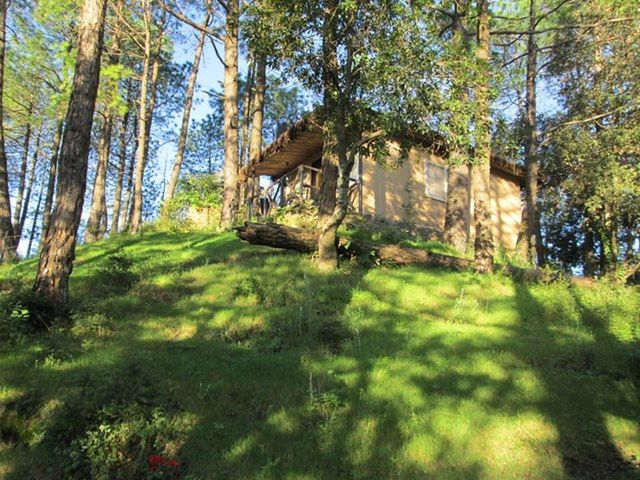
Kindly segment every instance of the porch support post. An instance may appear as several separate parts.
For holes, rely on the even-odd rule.
[[[298,166],[299,185],[299,189],[300,197],[301,201],[305,199],[303,198],[304,190],[304,170],[303,165]]]

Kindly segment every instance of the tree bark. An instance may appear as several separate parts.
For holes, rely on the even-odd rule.
[[[33,107],[33,103],[30,102],[27,111],[27,121],[25,130],[25,134],[23,142],[23,152],[19,174],[19,181],[14,212],[13,224],[14,236],[14,241],[17,249],[20,239],[19,224],[22,213],[28,166],[28,161],[30,149],[32,130],[30,116],[31,118]]]
[[[29,176],[26,187],[21,215],[18,225],[18,227],[15,231],[16,241],[16,249],[19,245],[19,242],[21,238],[29,207],[35,179],[35,175],[40,153],[41,132],[39,131],[36,137],[36,142],[29,171]]]
[[[535,33],[537,18],[535,0],[529,0],[529,25],[527,51],[526,86],[526,117],[527,133],[525,149],[525,203],[526,235],[524,239],[523,251],[526,249],[526,257],[532,262],[537,262],[539,266],[544,264],[544,258],[541,246],[539,214],[537,204],[539,167],[538,156],[539,142],[537,124],[537,96],[536,92],[537,68],[537,42]]]
[[[489,18],[489,0],[478,0],[478,22],[476,55],[480,65],[479,79],[475,86],[476,116],[476,143],[474,163],[472,169],[472,183],[474,199],[474,218],[475,230],[474,253],[477,272],[492,272],[494,251],[490,197],[490,165],[491,149],[489,79],[490,33]]]
[[[266,86],[266,58],[262,53],[256,57],[256,67],[255,90],[252,104],[253,108],[249,149],[249,165],[256,161],[261,153],[263,140],[264,109]],[[259,186],[259,180],[251,172],[247,185],[247,197],[251,196]]]
[[[240,142],[239,169],[248,163],[249,141],[249,129],[251,122],[251,116],[254,86],[255,76],[255,60],[253,54],[250,54],[248,61],[248,70],[246,82],[244,88],[242,127]],[[241,200],[240,204],[242,204],[244,199]]]
[[[145,48],[140,96],[140,107],[138,117],[138,140],[136,154],[135,176],[133,184],[133,202],[130,227],[131,233],[137,233],[140,229],[142,224],[143,202],[143,191],[144,173],[147,162],[151,128],[155,106],[157,85],[160,63],[160,50],[163,34],[159,35],[156,51],[152,53],[151,48],[151,31],[152,25],[151,4],[147,0],[145,11]],[[150,63],[153,56],[153,64]]]
[[[339,168],[340,160],[338,151],[339,143],[336,124],[334,117],[339,108],[337,100],[340,94],[334,80],[338,78],[339,63],[337,53],[336,16],[337,1],[332,1],[326,6],[323,22],[322,40],[323,108],[323,140],[322,171],[319,200],[318,229],[317,249],[318,253],[317,263],[320,268],[326,270],[337,268],[338,264],[337,247],[337,229],[333,216],[337,206],[336,198],[339,174]]]
[[[45,188],[45,182],[42,182],[33,218],[31,230],[29,236],[29,240],[26,255],[28,257],[30,256],[35,236],[35,232],[37,227],[38,218],[40,214],[40,209]]]
[[[9,261],[15,257],[16,253],[15,243],[13,237],[13,226],[11,222],[11,211],[8,176],[7,161],[5,148],[4,127],[4,111],[3,107],[4,85],[4,65],[6,44],[5,40],[6,34],[7,0],[0,0],[0,260]]]
[[[224,90],[224,179],[223,202],[221,217],[221,227],[229,230],[235,217],[237,206],[237,192],[238,152],[238,42],[239,7],[239,0],[229,0],[227,3],[225,45]]]
[[[419,265],[433,267],[442,267],[457,270],[473,268],[473,262],[469,260],[428,252],[424,250],[394,245],[376,245],[339,239],[339,250],[345,254],[360,253],[373,254],[380,263],[399,265]],[[251,244],[291,250],[303,253],[313,253],[317,247],[317,235],[311,230],[295,228],[279,224],[262,224],[245,222],[244,226],[234,227],[236,235],[241,239]]]
[[[56,131],[54,137],[50,161],[49,174],[47,182],[47,188],[43,210],[43,220],[41,234],[41,248],[42,248],[46,232],[50,223],[50,219],[54,196],[59,158],[59,152],[63,129],[64,121],[60,119],[57,123]]]
[[[96,173],[93,185],[91,204],[84,239],[86,243],[102,240],[106,234],[107,226],[106,184],[111,148],[112,133],[116,115],[114,108],[110,105],[111,99],[106,97],[103,115],[103,121],[100,130],[100,135],[98,145]],[[120,57],[120,32],[116,30],[113,35],[112,43],[109,49],[110,51],[107,60],[109,65],[118,65]]]
[[[256,245],[261,245],[297,251],[303,253],[311,253],[316,249],[317,235],[311,230],[301,229],[278,224],[263,224],[246,222],[243,226],[233,228],[237,236],[248,243]]]
[[[444,231],[444,240],[456,248],[459,252],[464,252],[467,248],[469,229],[469,205],[470,201],[469,190],[469,166],[466,162],[458,163],[454,160],[448,167],[448,183],[447,198]]]
[[[104,117],[100,130],[100,136],[98,144],[96,173],[93,188],[90,210],[84,237],[85,243],[90,243],[104,239],[105,230],[103,227],[103,219],[106,214],[106,184],[107,170],[109,161],[113,121],[114,114],[110,108]]]
[[[469,163],[459,151],[452,151],[450,157],[447,182],[448,186],[444,228],[444,238],[446,242],[452,245],[458,250],[463,252],[467,249],[469,238],[469,206],[470,202],[469,181]],[[452,23],[453,36],[452,41],[462,52],[468,49],[466,17],[468,13],[468,0],[455,1]],[[469,102],[468,86],[458,81],[458,76],[454,76],[454,88],[460,95],[463,102]],[[458,134],[468,135],[467,130]]]
[[[181,126],[175,160],[170,178],[168,183],[164,202],[162,216],[166,217],[168,213],[167,209],[175,193],[185,153],[194,93],[196,85],[199,67],[206,38],[206,32],[200,32],[194,56],[186,93]],[[209,23],[210,15],[208,14],[202,25],[206,27]]]
[[[587,277],[593,277],[596,272],[598,264],[598,259],[595,252],[595,241],[594,234],[590,227],[586,229],[584,240],[582,247],[583,251],[583,275]]]
[[[134,113],[133,125],[134,127],[134,147],[129,164],[127,174],[126,172],[127,186],[125,196],[124,206],[122,210],[120,230],[128,230],[131,223],[132,208],[133,183],[135,160],[137,156],[138,144],[138,127],[139,123]]]
[[[112,235],[118,232],[120,220],[120,215],[122,200],[122,192],[127,156],[127,132],[130,112],[127,110],[122,117],[119,135],[119,146],[117,172],[112,213],[112,220],[110,233]]]
[[[60,157],[58,188],[55,207],[45,237],[44,245],[40,256],[34,290],[50,307],[55,316],[66,313],[68,298],[68,280],[73,268],[77,232],[80,222],[86,186],[86,177],[92,125],[100,74],[100,62],[103,40],[106,0],[83,0],[78,31],[78,39],[75,72],[66,119]]]

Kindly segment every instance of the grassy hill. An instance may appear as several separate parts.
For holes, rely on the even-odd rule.
[[[640,293],[636,290],[603,285],[586,289],[564,283],[549,285],[518,284],[500,274],[489,276],[412,268],[368,269],[348,264],[332,275],[317,272],[308,257],[240,244],[232,235],[147,233],[142,237],[124,237],[80,248],[72,280],[73,322],[63,327],[33,332],[39,321],[29,311],[28,285],[35,271],[33,260],[0,271],[3,295],[0,335],[0,479],[98,478],[283,479],[565,479],[640,478]]]

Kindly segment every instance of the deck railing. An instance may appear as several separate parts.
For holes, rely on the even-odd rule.
[[[301,204],[307,201],[315,202],[319,201],[321,169],[305,165],[300,165],[260,190],[257,194],[250,196],[247,200],[248,214],[249,218],[262,218],[270,215],[275,208],[291,205]],[[349,197],[351,209],[358,211],[361,209],[360,202],[361,190],[359,181],[351,178],[349,188]]]
[[[321,173],[320,169],[306,165],[301,165],[282,176],[267,186],[261,189],[259,193],[249,197],[247,201],[249,217],[264,217],[270,215],[274,208],[280,207],[290,204],[301,203],[304,201],[316,201],[319,193],[319,181]]]

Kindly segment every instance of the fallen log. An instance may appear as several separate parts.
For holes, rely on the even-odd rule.
[[[473,268],[473,261],[466,259],[430,252],[421,249],[406,247],[398,245],[381,245],[376,248],[376,255],[381,264],[387,263],[401,266],[404,265],[419,265],[433,267],[439,267],[454,270],[463,270]]]
[[[396,245],[377,245],[345,238],[340,238],[338,244],[338,250],[340,254],[350,256],[366,254],[371,254],[380,264],[411,265],[418,265],[447,268],[455,270],[469,269],[473,267],[472,261],[455,257],[428,252],[424,250]],[[292,250],[304,253],[310,253],[316,251],[316,235],[313,231],[272,223],[263,224],[246,222],[243,226],[234,227],[237,236],[248,243]]]
[[[269,223],[263,224],[246,222],[243,226],[234,227],[237,236],[241,239],[251,244],[268,246],[276,248],[281,248],[306,253],[310,253],[316,250],[316,245],[317,237],[315,233],[309,230],[301,229],[273,223]]]
[[[378,245],[342,237],[338,239],[338,253],[344,256],[351,257],[363,255],[372,257],[378,264],[403,266],[408,265],[414,265],[445,268],[452,270],[466,270],[475,268],[473,260],[435,253],[420,249],[396,245]],[[316,233],[310,230],[290,227],[281,224],[269,223],[265,224],[245,222],[245,224],[234,228],[237,236],[248,243],[276,248],[292,250],[304,253],[311,253],[316,251]],[[530,269],[506,265],[495,265],[496,270],[501,269],[509,276],[520,282],[538,282],[547,283],[560,279],[561,275],[539,269]]]

